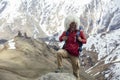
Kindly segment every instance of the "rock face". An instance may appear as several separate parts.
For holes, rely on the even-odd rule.
[[[45,75],[44,75],[37,79],[35,80],[76,80],[76,78],[73,74],[69,73],[49,73]],[[94,78],[87,74],[82,70],[81,69],[80,78],[79,80],[96,80]]]
[[[39,80],[76,80],[76,79],[72,74],[68,73],[49,73],[45,75],[38,79]]]

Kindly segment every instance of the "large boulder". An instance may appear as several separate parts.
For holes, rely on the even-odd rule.
[[[36,80],[76,80],[76,79],[72,74],[68,73],[49,73],[43,76]]]

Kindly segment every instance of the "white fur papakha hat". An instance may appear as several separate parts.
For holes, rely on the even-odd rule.
[[[76,16],[74,15],[70,15],[66,17],[64,23],[65,31],[69,29],[71,23],[74,22],[76,23],[76,27],[78,27],[75,29],[79,30],[80,23],[80,19]]]

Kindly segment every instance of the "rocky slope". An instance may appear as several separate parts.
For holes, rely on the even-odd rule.
[[[54,73],[54,70],[57,68],[56,57],[56,52],[45,44],[43,41],[33,39],[29,37],[26,38],[22,36],[23,37],[15,37],[14,39],[10,40],[3,45],[4,46],[0,48],[0,80],[56,80],[56,78],[58,78],[57,80],[64,80],[70,78],[70,79],[73,78],[73,80],[75,80],[74,76],[72,74],[72,69],[71,65],[67,60],[63,61],[64,69],[64,73]],[[90,75],[86,74],[83,70],[81,74],[81,76],[82,80],[86,80],[93,79]],[[55,76],[59,76],[57,77],[55,78]],[[40,76],[45,75],[42,77]],[[50,74],[45,74],[48,73]],[[53,73],[51,73],[52,71]],[[66,77],[63,77],[64,76]],[[45,79],[46,78],[48,79]]]
[[[76,78],[72,75],[68,73],[56,73],[58,74],[54,73],[49,73],[45,75],[40,78],[39,80],[76,80]]]
[[[49,73],[45,75],[40,77],[40,78],[37,79],[41,80],[76,80],[76,79],[72,74],[68,73]],[[79,80],[95,80],[95,79],[86,74],[83,73],[85,72],[81,73],[80,77],[81,75],[81,79]]]
[[[0,53],[0,80],[22,80],[20,79],[25,80],[33,80],[37,78],[37,77],[42,75],[48,72],[54,71],[56,69],[56,65],[58,65],[54,62],[56,62],[55,53],[53,50],[48,47],[47,46],[46,44],[41,41],[39,41],[32,39],[27,39],[23,37],[21,38],[22,37],[17,37],[13,39],[9,41],[7,41],[9,42],[5,44],[3,48],[1,48]],[[68,70],[70,69],[66,66],[66,67]],[[66,62],[66,64],[67,64],[69,65],[70,64]]]

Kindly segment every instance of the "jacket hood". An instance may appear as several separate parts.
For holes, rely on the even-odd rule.
[[[69,29],[69,25],[73,22],[77,23],[76,24],[76,26],[77,28],[75,29],[79,30],[80,23],[80,19],[76,16],[74,15],[70,15],[66,17],[64,23],[65,31]]]

